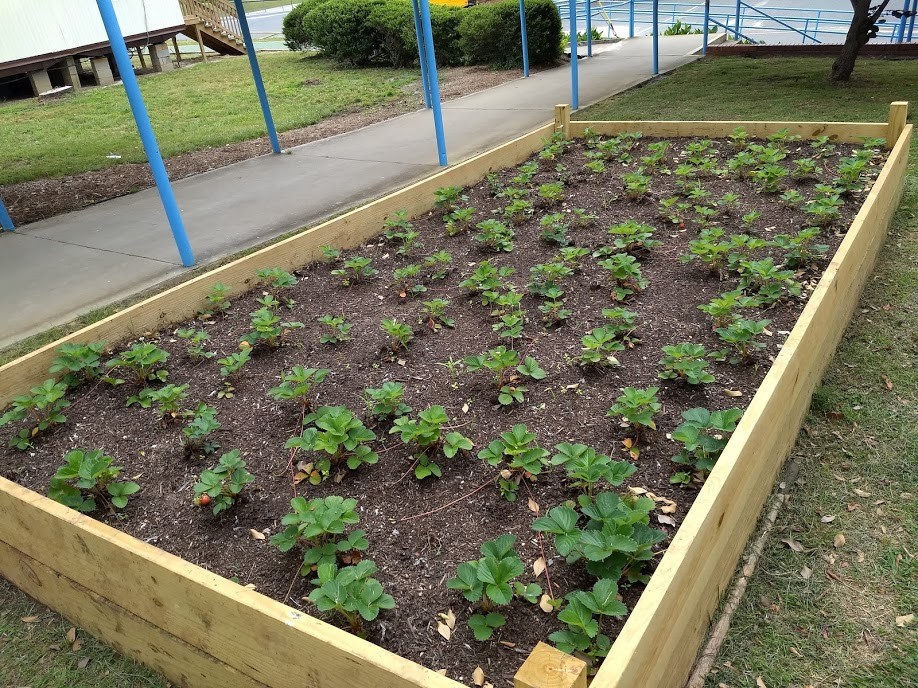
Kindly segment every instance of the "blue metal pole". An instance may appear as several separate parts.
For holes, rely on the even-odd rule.
[[[904,39],[906,26],[908,19],[907,14],[909,11],[909,7],[911,3],[911,0],[904,0],[902,15],[898,26],[897,35],[897,42],[902,43]]]
[[[653,44],[652,48],[653,52],[652,65],[652,74],[655,76],[659,74],[659,0],[653,0],[652,21],[652,30],[653,34],[652,38]]]
[[[447,166],[447,154],[443,122],[442,117],[441,100],[432,31],[430,13],[429,0],[419,0],[422,23],[422,30],[425,46],[425,50],[430,84],[432,105],[439,160],[440,166]]]
[[[629,38],[634,38],[635,14],[635,0],[630,0],[629,7]]]
[[[912,15],[909,19],[907,38],[908,43],[912,41],[913,31],[916,19],[916,14],[918,14],[918,0],[914,0],[912,7]]]
[[[741,25],[741,12],[742,0],[737,0],[736,7],[735,30],[735,40],[739,40],[739,37]]]
[[[576,0],[569,0],[569,19],[571,62],[571,105],[573,111],[579,109],[579,85],[578,62],[577,25],[577,21]]]
[[[591,15],[592,11],[591,6],[591,0],[586,0],[586,24],[587,46],[587,56],[592,58],[592,26]]]
[[[15,227],[11,218],[3,202],[2,198],[0,198],[0,229],[7,231],[14,231]]]
[[[710,17],[710,0],[705,0],[704,14],[703,33],[702,55],[706,55],[708,46],[708,29]]]
[[[96,0],[100,13],[143,145],[162,202],[180,255],[184,266],[189,267],[195,265],[195,260],[158,146],[140,90],[120,27],[111,0]]]
[[[261,73],[242,0],[234,0],[239,22],[247,52],[256,89],[259,99],[272,149],[275,154],[280,154],[281,150],[275,126],[265,90]]]
[[[424,99],[426,108],[432,108],[430,90],[430,80],[427,65],[426,53],[421,26],[421,19],[419,5],[419,0],[412,0],[412,6],[415,24],[417,45],[418,45],[420,70],[422,75],[422,88],[424,92]]]
[[[519,0],[520,23],[521,31],[522,56],[523,60],[523,73],[524,77],[529,77],[529,62],[528,39],[526,14],[524,0]]]

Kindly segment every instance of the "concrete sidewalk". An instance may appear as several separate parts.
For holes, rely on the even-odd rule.
[[[404,186],[439,169],[431,113],[418,111],[352,132],[293,148],[288,155],[259,157],[176,182],[174,188],[199,266],[301,227],[308,226]],[[0,331],[0,347],[67,321],[92,309],[126,297],[183,273],[156,189],[150,189],[19,228],[18,232],[0,234]],[[570,68],[562,66],[445,103],[444,120],[450,163],[456,163],[552,120],[554,104],[570,101]],[[651,68],[651,39],[634,39],[603,47],[603,52],[579,64],[581,107],[602,99],[648,79]],[[660,71],[670,70],[695,59],[693,52],[701,45],[699,35],[660,38]]]

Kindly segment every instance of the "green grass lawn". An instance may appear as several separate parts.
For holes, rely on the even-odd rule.
[[[818,391],[792,457],[800,466],[799,478],[747,590],[707,686],[788,688],[827,687],[899,688],[918,685],[918,621],[896,620],[918,612],[918,341],[918,139],[914,137],[904,198],[860,307]],[[577,113],[576,119],[738,119],[886,121],[890,101],[911,99],[912,113],[918,111],[918,62],[859,61],[851,84],[839,86],[828,83],[829,59],[717,59],[693,64],[655,82]],[[806,549],[797,554],[780,540],[793,538]],[[845,544],[834,547],[836,535],[844,534]]]
[[[298,4],[290,0],[244,0],[243,4],[247,13],[260,10],[264,10],[282,6],[288,6],[292,4]]]
[[[99,169],[121,162],[141,162],[146,161],[123,88],[92,88],[77,95],[53,101],[26,100],[0,104],[0,185]],[[263,136],[266,130],[246,58],[227,58],[171,72],[141,77],[140,85],[164,156]],[[404,86],[419,78],[415,71],[379,68],[346,69],[335,66],[331,61],[292,53],[261,54],[259,57],[277,128],[281,131],[313,124],[327,117],[357,107],[376,106],[400,97]],[[108,159],[109,154],[121,155],[120,160]]]
[[[897,627],[896,617],[918,612],[918,316],[918,140],[916,136],[906,191],[876,272],[818,393],[793,456],[800,465],[799,477],[738,613],[708,686],[755,687],[759,677],[767,688],[846,687],[897,688],[918,685],[918,623]],[[826,81],[829,60],[717,60],[692,64],[664,78],[578,113],[577,119],[741,119],[886,120],[889,101],[917,97],[918,62],[860,62],[851,85],[833,86]],[[37,688],[67,686],[113,688],[164,686],[165,682],[92,641],[75,653],[64,638],[69,625],[0,581],[0,685],[27,685]],[[791,537],[805,545],[805,553],[794,553],[779,541]],[[839,532],[845,535],[846,543],[836,548],[832,543]],[[92,657],[87,669],[79,669],[80,658]],[[813,572],[806,580],[799,574],[805,565]],[[27,624],[20,619],[36,615],[40,622]]]

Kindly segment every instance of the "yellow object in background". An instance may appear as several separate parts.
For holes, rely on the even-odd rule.
[[[453,6],[464,7],[468,5],[468,0],[430,0],[430,4],[444,5]]]

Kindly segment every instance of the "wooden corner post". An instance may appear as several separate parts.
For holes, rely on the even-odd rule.
[[[886,138],[886,145],[887,149],[892,149],[895,145],[898,139],[905,127],[908,113],[908,101],[897,101],[891,103],[890,107],[888,125],[888,132]]]
[[[539,642],[514,677],[514,688],[587,688],[587,666],[585,662],[544,643]]]
[[[562,132],[564,139],[570,139],[570,114],[571,112],[569,104],[559,104],[555,106],[555,130]]]

